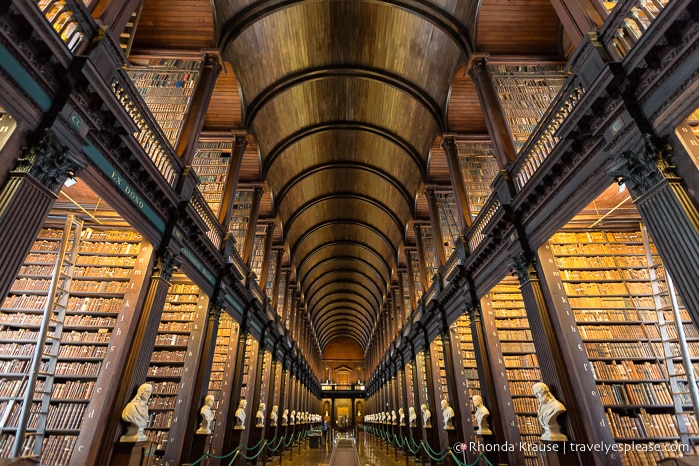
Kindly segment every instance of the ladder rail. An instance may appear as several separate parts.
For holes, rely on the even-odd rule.
[[[55,297],[59,287],[59,283],[62,279],[63,265],[71,237],[74,220],[74,215],[67,216],[60,248],[56,258],[55,269],[50,282],[47,301],[45,306],[34,352],[29,370],[29,376],[23,399],[12,451],[12,457],[18,457],[23,455],[22,449],[25,439],[34,401],[34,393],[41,368],[45,344],[51,324],[51,318],[54,311]]]

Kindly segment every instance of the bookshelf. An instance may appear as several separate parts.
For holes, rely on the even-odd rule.
[[[198,142],[194,157],[192,162],[192,166],[200,181],[198,188],[201,193],[214,214],[218,215],[220,211],[222,198],[230,163],[233,144],[232,139],[227,141],[213,140],[206,138],[201,138]]]
[[[268,270],[266,282],[265,284],[260,284],[264,291],[266,296],[272,298],[272,292],[276,274],[277,272],[277,260],[278,256],[281,252],[275,248],[270,251],[270,257],[268,263]]]
[[[260,278],[264,259],[265,249],[265,240],[267,232],[267,224],[257,225],[254,240],[252,254],[252,258],[250,270],[256,274],[258,281]],[[262,289],[265,284],[258,283]]]
[[[246,235],[251,212],[254,192],[252,190],[248,191],[236,191],[234,202],[232,209],[231,220],[229,227],[230,235],[235,238],[235,246],[240,256],[243,257]]]
[[[563,65],[550,64],[546,65],[517,65],[489,64],[489,69],[500,99],[500,102],[517,149],[519,151],[544,115],[553,100],[566,80],[567,76],[563,71]],[[555,145],[552,139],[550,145]]]
[[[559,274],[596,380],[600,397],[605,409],[612,434],[619,443],[661,445],[655,456],[637,449],[625,455],[627,464],[654,464],[657,460],[683,452],[678,443],[688,444],[695,440],[699,432],[693,411],[679,345],[676,340],[677,324],[672,310],[664,268],[652,242],[642,227],[624,230],[598,229],[563,230],[552,236],[549,245],[555,264],[554,272]],[[694,373],[699,372],[699,331],[684,308],[680,307],[683,328],[686,336]]]
[[[23,447],[23,454],[41,454],[41,464],[62,465],[68,464],[91,399],[124,298],[132,277],[142,239],[140,234],[129,229],[89,226],[78,228],[68,241],[74,263],[69,269],[61,268],[68,275],[65,311],[61,329],[55,328],[54,333],[60,340],[46,345],[51,354],[42,356],[41,370],[48,374],[38,379],[34,393],[32,410]],[[0,306],[0,430],[0,457],[10,456],[19,421],[21,405],[30,377],[31,360],[37,341],[45,307],[50,304],[49,283],[56,270],[57,257],[64,230],[52,219],[42,229],[24,262],[10,291]],[[37,436],[40,440],[41,445],[34,444]],[[74,249],[73,241],[79,242]],[[45,402],[47,409],[43,416]]]
[[[422,281],[420,275],[420,267],[417,250],[416,250],[411,254],[410,258],[412,265],[412,277],[409,278],[413,280],[413,284],[415,292],[415,298],[418,302],[422,296],[424,292]]]
[[[430,403],[430,398],[431,394],[429,393],[427,377],[427,370],[424,351],[420,351],[415,357],[416,365],[416,370],[412,377],[417,380],[417,385],[419,389],[418,399],[416,400],[415,405],[417,416],[417,423],[419,427],[423,426],[423,421],[421,409],[421,404],[426,404],[429,409]],[[433,426],[436,421],[435,413],[433,413],[430,421]]]
[[[435,254],[434,237],[432,226],[427,224],[425,224],[420,226],[422,233],[422,241],[425,259],[425,265],[428,281],[431,282],[431,277],[433,277],[437,270]]]
[[[148,59],[143,66],[133,66],[125,69],[153,116],[159,124],[164,134],[172,146],[176,147],[182,127],[199,74],[200,60],[159,59]]]
[[[220,317],[209,381],[208,390],[208,395],[214,396],[214,405],[211,407],[214,417],[212,432],[215,432],[216,428],[220,427],[217,414],[223,398],[230,389],[230,379],[232,375],[235,353],[237,347],[238,335],[238,325],[231,316],[223,312]]]
[[[437,336],[431,344],[432,358],[433,364],[435,371],[435,395],[437,399],[436,406],[443,398],[450,402],[449,392],[447,382],[446,369],[444,357],[444,345],[441,336]]]
[[[492,192],[491,184],[499,172],[497,161],[491,144],[487,142],[462,142],[456,142],[457,154],[462,175],[466,189],[466,194],[468,199],[471,217],[475,219],[490,196]]]
[[[438,209],[440,225],[442,232],[442,241],[445,248],[446,257],[449,258],[456,248],[456,242],[460,235],[460,223],[458,219],[459,213],[453,193],[435,193],[436,201]]]
[[[459,339],[453,343],[458,345],[461,355],[461,361],[463,365],[463,369],[459,368],[460,381],[462,381],[464,392],[467,395],[471,412],[471,417],[475,431],[478,427],[474,416],[475,410],[472,399],[474,395],[481,395],[474,345],[470,324],[470,318],[466,315],[461,315],[453,325],[456,331],[456,335]]]
[[[155,444],[157,450],[166,450],[168,443],[168,434],[174,420],[180,384],[183,376],[185,361],[191,333],[194,328],[198,309],[199,287],[178,277],[173,279],[168,291],[147,375],[146,382],[153,384],[153,392],[149,402],[149,420],[146,432],[149,441]]]
[[[507,277],[492,289],[489,294],[500,344],[510,392],[521,440],[525,444],[538,445],[542,433],[537,416],[539,404],[532,391],[532,386],[541,380],[538,358],[536,353],[524,304],[518,281],[513,277]],[[541,465],[541,460],[532,449],[524,449],[525,465],[530,466]]]

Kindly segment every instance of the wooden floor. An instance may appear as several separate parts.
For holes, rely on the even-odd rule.
[[[409,461],[399,452],[397,461],[393,447],[387,452],[386,445],[379,442],[367,435],[365,440],[364,431],[359,431],[357,441],[357,447],[361,466],[418,466],[420,463]],[[299,454],[299,448],[295,448],[293,452],[293,457],[288,451],[284,456],[280,466],[328,466],[332,452],[332,442],[327,441],[322,443],[318,449],[312,449],[308,445],[302,446]],[[268,466],[274,466],[279,465],[279,458],[275,458]]]

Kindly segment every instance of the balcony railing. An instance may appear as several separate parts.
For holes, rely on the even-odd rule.
[[[80,49],[82,45],[91,40],[92,32],[89,26],[90,18],[84,7],[74,0],[40,0],[34,2],[45,18],[66,46],[71,53],[75,53]]]
[[[511,175],[517,191],[521,190],[554,149],[559,141],[556,132],[583,96],[585,91],[581,83],[577,82],[577,76],[571,76],[562,87],[547,112],[541,120],[520,151],[517,159],[511,170]]]
[[[220,249],[223,237],[223,230],[217,218],[213,213],[203,196],[197,189],[195,191],[190,201],[193,207],[206,226],[207,230],[205,233],[213,245],[217,250]]]
[[[469,251],[472,252],[476,250],[478,246],[482,243],[486,236],[484,232],[489,223],[495,216],[501,207],[501,203],[493,193],[478,215],[468,234]]]
[[[600,38],[610,56],[616,61],[620,61],[629,54],[631,50],[669,2],[669,0],[634,0],[619,3],[611,13],[606,22],[600,29]]]
[[[150,113],[125,71],[119,69],[117,77],[113,78],[111,85],[112,91],[128,114],[139,129],[134,135],[137,141],[168,183],[173,187],[180,171],[181,165],[172,148],[157,122]]]

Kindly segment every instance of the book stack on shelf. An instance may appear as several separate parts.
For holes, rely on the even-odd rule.
[[[677,329],[664,270],[656,251],[645,232],[639,229],[630,231],[588,230],[558,232],[551,239],[549,245],[566,294],[595,377],[613,436],[620,443],[659,445],[658,452],[635,449],[625,454],[628,464],[653,464],[661,458],[675,456],[683,451],[680,442],[688,445],[695,441],[698,432],[677,337]],[[685,309],[680,307],[682,323],[695,373],[699,362],[699,333]]]
[[[468,187],[467,194],[471,217],[475,219],[492,192],[491,184],[499,172],[497,161],[490,142],[465,142],[461,141],[456,143],[457,152],[462,175],[464,182]]]
[[[189,107],[191,98],[199,76],[200,60],[156,59],[151,59],[143,66],[133,66],[126,70],[148,107],[151,113],[160,126],[164,134],[174,148],[177,144],[184,120]]]
[[[187,281],[182,281],[178,278],[177,282],[173,281],[169,288],[155,341],[155,345],[151,358],[151,362],[147,375],[147,382],[153,384],[153,392],[149,402],[149,413],[150,417],[146,431],[148,441],[153,442],[158,450],[165,450],[168,443],[168,434],[175,416],[179,387],[182,377],[190,337],[198,311],[199,287]]]
[[[410,277],[407,271],[400,274],[400,279],[402,282],[402,287],[398,287],[403,290],[402,302],[403,304],[404,318],[407,322],[412,312],[412,308],[410,292],[409,281],[413,277]]]
[[[243,255],[248,226],[250,218],[254,191],[239,191],[235,192],[235,197],[231,215],[231,221],[229,227],[230,234],[235,240],[235,246],[239,254]]]
[[[517,65],[491,64],[489,67],[494,84],[498,92],[502,109],[508,122],[515,145],[519,151],[547,111],[550,104],[554,99],[568,77],[563,71],[563,65],[554,64],[546,65]],[[554,136],[549,134],[551,146],[555,145]]]
[[[415,292],[415,298],[419,301],[422,296],[424,292],[422,281],[420,275],[420,268],[417,250],[415,250],[411,255],[412,269],[413,273],[412,276],[413,284]]]
[[[254,240],[250,270],[250,271],[255,273],[259,282],[264,258],[265,240],[267,232],[267,227],[266,223],[261,225],[257,225]],[[265,285],[258,282],[261,288]]]
[[[517,280],[511,276],[501,282],[490,291],[490,298],[495,317],[495,322],[502,351],[515,413],[522,443],[535,445],[539,443],[542,432],[537,416],[539,405],[532,391],[532,386],[537,382],[541,381],[538,358],[536,353],[522,296]],[[527,466],[541,465],[540,460],[532,450],[528,448],[525,452],[525,461]]]
[[[276,268],[277,262],[277,256],[282,252],[276,249],[272,249],[270,253],[270,257],[268,263],[268,270],[266,282],[265,284],[261,284],[266,295],[271,298],[272,296],[272,290],[275,278],[277,272]]]
[[[288,274],[284,272],[280,271],[281,275],[279,278],[279,283],[278,287],[276,305],[277,303],[276,309],[274,309],[275,313],[281,318],[283,316],[284,304],[284,299],[286,290],[287,278]],[[280,255],[284,251],[279,251]]]
[[[233,143],[232,139],[227,141],[210,140],[205,138],[201,138],[198,142],[194,158],[192,162],[192,166],[200,181],[198,188],[215,215],[219,214],[228,171],[230,163]]]
[[[460,224],[458,218],[459,213],[456,204],[455,198],[453,193],[435,193],[439,215],[439,220],[443,238],[442,239],[445,248],[446,258],[451,257],[456,247],[456,241],[460,235]]]
[[[458,341],[454,343],[459,344],[463,369],[459,371],[459,380],[461,381],[464,392],[470,401],[471,417],[475,431],[478,427],[474,416],[475,410],[472,399],[474,395],[481,395],[480,390],[480,383],[478,375],[476,359],[469,317],[466,315],[461,315],[454,324]]]
[[[41,463],[61,466],[68,463],[107,351],[107,346],[121,309],[124,294],[129,284],[141,244],[141,234],[130,230],[89,227],[72,230],[71,237],[66,239],[70,251],[74,241],[79,241],[70,279],[64,283],[69,284],[67,304],[59,343],[52,344],[57,356],[54,370],[46,388],[44,379],[38,379],[34,394],[34,401],[22,450],[24,454],[33,454],[35,437],[40,434],[42,441]],[[37,341],[45,307],[51,302],[48,285],[55,273],[57,257],[64,230],[59,224],[47,224],[40,232],[0,310],[0,441],[0,457],[10,456],[19,420],[21,407],[30,375],[31,361]],[[50,390],[48,411],[44,420],[39,410],[43,391]],[[46,372],[50,367],[45,356],[40,369]]]
[[[431,344],[432,356],[433,365],[436,373],[435,380],[438,382],[435,387],[435,395],[439,403],[443,399],[449,400],[449,395],[444,354],[444,347],[441,336],[437,336]]]
[[[219,319],[219,323],[211,369],[208,390],[208,395],[214,396],[214,403],[211,409],[214,416],[214,420],[212,424],[212,431],[219,427],[217,419],[217,413],[223,396],[227,387],[230,387],[230,379],[233,369],[235,351],[237,347],[238,325],[229,314],[223,312]]]
[[[432,226],[428,224],[424,224],[420,226],[422,235],[422,242],[425,259],[425,266],[428,279],[431,283],[431,279],[437,271],[436,266],[434,239]]]

